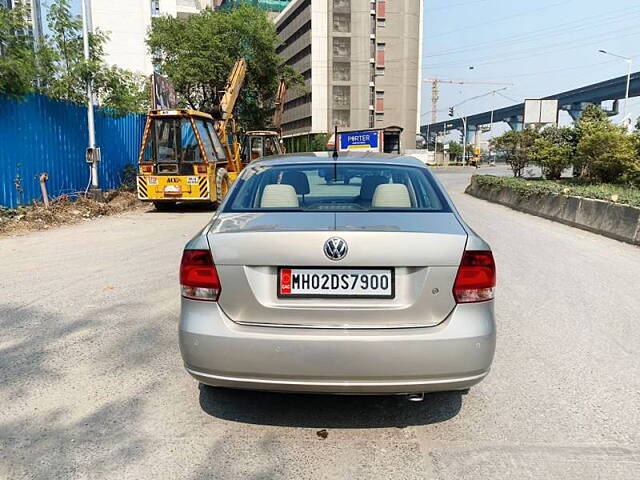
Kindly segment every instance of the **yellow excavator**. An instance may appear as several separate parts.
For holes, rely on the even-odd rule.
[[[287,88],[285,81],[281,80],[279,84],[275,102],[275,108],[272,120],[272,124],[273,129],[247,131],[244,135],[242,144],[241,157],[242,161],[246,163],[266,156],[283,154],[285,151],[282,143],[281,128],[283,119],[285,98],[286,98]]]
[[[243,167],[233,114],[233,110],[246,74],[246,61],[240,58],[235,64],[229,76],[224,90],[220,92],[219,102],[214,116],[190,109],[152,110],[148,113],[138,160],[137,190],[140,201],[153,202],[158,210],[166,209],[179,202],[220,203]]]

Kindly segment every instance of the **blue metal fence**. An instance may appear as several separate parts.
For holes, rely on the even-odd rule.
[[[41,198],[38,176],[43,172],[49,173],[48,189],[51,196],[84,191],[89,181],[89,168],[85,161],[88,133],[85,107],[57,101],[38,95],[30,95],[21,100],[0,98],[0,205],[14,207]],[[131,114],[123,117],[111,117],[100,111],[95,111],[96,144],[101,148],[102,160],[99,169],[101,188],[116,188],[120,185],[123,168],[128,164],[135,164],[144,127],[144,115]],[[21,195],[16,187],[16,180],[20,181]]]

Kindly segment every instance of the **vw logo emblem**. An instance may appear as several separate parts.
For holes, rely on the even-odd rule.
[[[348,249],[347,243],[342,239],[338,237],[334,237],[327,240],[324,245],[324,252],[327,257],[331,260],[337,261],[343,259],[347,255]]]

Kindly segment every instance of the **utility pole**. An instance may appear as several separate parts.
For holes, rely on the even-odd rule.
[[[439,79],[431,79],[432,87],[432,124],[437,123],[437,107],[439,99]]]
[[[86,86],[87,94],[87,115],[88,137],[88,147],[86,153],[86,161],[90,164],[91,174],[91,189],[92,193],[96,198],[101,199],[101,193],[98,175],[98,163],[100,160],[100,153],[98,148],[96,147],[93,103],[92,81],[89,79]],[[81,0],[84,58],[87,63],[90,61],[89,38],[89,34],[91,29],[89,25],[90,5],[90,0]]]

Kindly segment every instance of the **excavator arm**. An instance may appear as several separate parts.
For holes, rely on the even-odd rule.
[[[228,78],[219,106],[219,119],[216,123],[216,130],[227,153],[228,162],[227,171],[236,173],[240,171],[242,167],[240,160],[240,149],[237,140],[233,111],[246,75],[247,64],[243,58],[237,60]]]
[[[279,84],[276,98],[275,103],[275,109],[272,121],[274,128],[280,132],[281,132],[281,127],[283,120],[284,108],[284,104],[286,96],[287,90],[286,82],[282,79]]]

